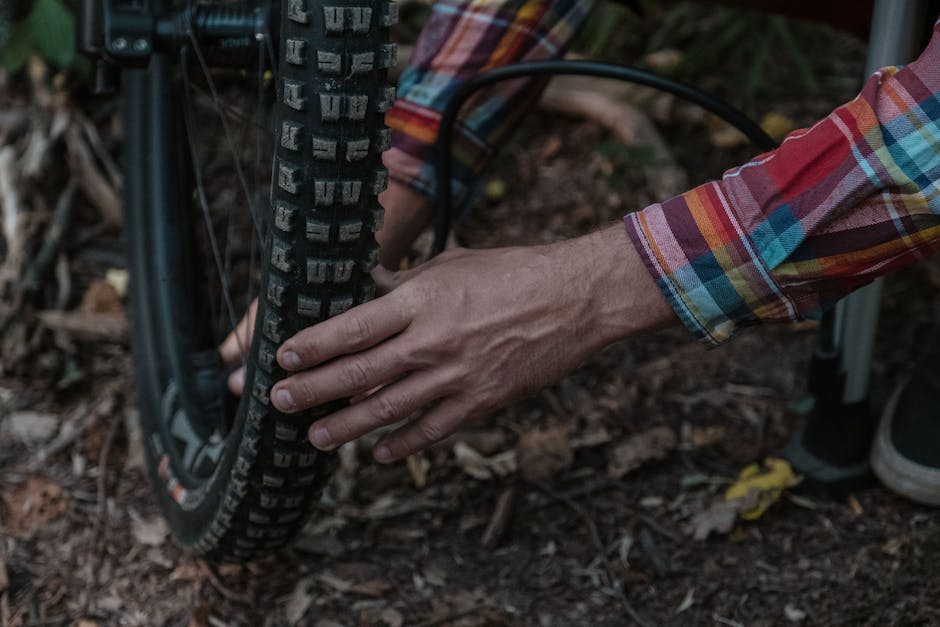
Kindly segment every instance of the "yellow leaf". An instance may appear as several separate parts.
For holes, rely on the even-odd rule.
[[[760,125],[763,130],[773,139],[779,143],[788,134],[796,128],[796,122],[787,116],[773,112],[768,112],[762,119]]]
[[[785,460],[774,458],[766,458],[763,464],[752,464],[742,470],[736,483],[729,487],[725,494],[725,500],[730,501],[747,496],[754,492],[759,493],[754,507],[739,512],[742,519],[753,520],[759,518],[769,507],[779,499],[783,491],[798,484],[800,480],[794,473],[789,463]]]
[[[496,202],[502,200],[506,195],[508,189],[507,185],[503,180],[496,178],[487,181],[484,189],[484,193],[487,199],[488,200]]]

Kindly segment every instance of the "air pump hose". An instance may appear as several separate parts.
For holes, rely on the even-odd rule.
[[[432,257],[443,251],[450,231],[453,199],[451,184],[452,160],[451,151],[454,127],[460,110],[469,97],[477,91],[494,83],[518,78],[551,75],[582,75],[614,79],[647,86],[666,92],[698,105],[722,119],[740,131],[760,149],[766,151],[776,148],[776,142],[765,133],[761,127],[739,110],[707,93],[683,82],[661,76],[646,70],[591,61],[567,60],[563,61],[540,61],[523,63],[501,67],[479,75],[459,85],[452,95],[442,115],[435,150],[437,165],[437,183],[439,198],[434,240],[431,253]]]

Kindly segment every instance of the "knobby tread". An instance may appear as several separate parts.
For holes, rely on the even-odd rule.
[[[382,120],[393,96],[385,82],[386,70],[396,62],[395,47],[387,42],[387,29],[397,18],[397,4],[390,2],[286,0],[281,23],[281,63],[278,111],[280,138],[276,148],[276,182],[272,196],[272,227],[267,244],[270,255],[258,312],[252,378],[256,426],[259,439],[256,457],[245,466],[246,489],[240,499],[224,498],[218,524],[208,531],[202,551],[237,560],[287,544],[302,524],[329,475],[332,457],[318,452],[305,441],[306,431],[314,419],[336,405],[300,416],[279,414],[269,402],[271,385],[284,376],[274,357],[278,346],[302,328],[345,311],[371,298],[375,291],[369,273],[378,259],[374,233],[381,225],[381,210],[376,197],[387,186],[387,175],[381,164],[381,153],[389,147],[390,135]],[[236,480],[229,489],[236,496]]]
[[[381,153],[389,147],[390,134],[383,121],[395,93],[386,83],[387,69],[396,63],[395,47],[388,43],[388,27],[397,20],[398,10],[395,2],[367,0],[282,0],[274,177],[270,223],[256,325],[246,379],[247,398],[243,402],[233,436],[239,444],[214,493],[204,496],[217,502],[212,515],[182,531],[174,529],[183,544],[197,552],[221,560],[245,560],[287,544],[302,527],[332,469],[334,456],[317,452],[305,439],[312,420],[340,407],[337,402],[297,416],[278,413],[270,402],[271,387],[285,375],[276,362],[277,347],[298,331],[373,298],[374,288],[369,272],[377,262],[376,230],[381,227],[382,210],[376,198],[387,186],[387,173],[381,165]]]

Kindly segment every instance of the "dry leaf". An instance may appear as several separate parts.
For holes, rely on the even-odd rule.
[[[787,604],[784,608],[784,614],[787,620],[792,623],[798,623],[804,621],[808,614],[804,611],[791,604]]]
[[[30,411],[13,412],[2,424],[2,431],[14,437],[29,446],[44,443],[55,435],[59,427],[59,418],[52,414]]]
[[[162,545],[169,532],[167,524],[161,516],[157,516],[148,520],[132,516],[131,528],[133,537],[141,544],[148,546],[158,546]]]
[[[621,478],[629,472],[652,460],[663,459],[676,447],[677,442],[675,433],[671,428],[664,426],[658,426],[636,434],[620,442],[609,451],[607,473],[612,478]]]
[[[651,68],[663,72],[668,72],[676,69],[682,60],[682,52],[674,48],[665,48],[649,53],[643,57],[643,62]]]
[[[849,506],[852,511],[854,517],[860,516],[864,513],[864,509],[858,500],[853,494],[849,494],[847,498],[847,502]]]
[[[540,481],[548,479],[569,466],[573,460],[573,453],[566,427],[560,425],[541,430],[535,430],[526,432],[521,435],[516,447],[517,460],[521,474],[527,481]]]
[[[899,536],[886,541],[879,549],[884,553],[891,556],[898,556],[902,550],[908,543],[908,539],[903,536]]]
[[[713,532],[725,534],[731,531],[739,513],[755,506],[758,500],[758,493],[754,491],[745,496],[729,501],[717,501],[707,508],[694,515],[692,519],[685,527],[685,532],[696,540],[704,540]]]
[[[313,581],[312,577],[304,577],[297,582],[291,595],[284,608],[285,618],[288,624],[293,625],[298,623],[304,616],[312,604],[314,599],[310,592]]]
[[[760,123],[761,128],[776,142],[780,142],[792,131],[796,128],[797,124],[792,118],[775,112],[768,112],[762,119]]]
[[[217,573],[223,578],[234,577],[238,576],[243,572],[244,568],[243,564],[233,563],[223,563],[216,566]]]
[[[195,608],[190,615],[187,625],[187,627],[207,627],[209,623],[210,609],[209,604],[203,603]]]
[[[329,571],[323,571],[317,575],[317,579],[322,583],[335,590],[342,593],[349,591],[352,586],[351,582],[336,575]]]
[[[392,584],[387,581],[379,579],[370,579],[362,582],[353,584],[348,590],[353,593],[371,597],[382,597],[393,588]]]
[[[427,474],[430,464],[423,454],[419,453],[410,455],[406,459],[406,464],[415,486],[416,490],[423,490],[427,484]]]
[[[169,574],[169,581],[179,581],[194,582],[201,581],[204,576],[204,568],[196,561],[189,560],[181,563]]]
[[[515,471],[517,467],[515,451],[509,451],[490,457],[483,456],[469,445],[459,440],[453,447],[456,462],[463,472],[472,477],[481,480],[487,480],[508,475]]]
[[[550,160],[559,154],[563,147],[563,143],[561,137],[555,133],[547,137],[539,152],[540,158],[546,161]]]
[[[703,448],[711,446],[723,440],[726,435],[726,428],[722,426],[709,426],[707,427],[693,427],[691,431],[690,441],[693,448]]]
[[[725,494],[725,499],[731,501],[753,493],[757,493],[757,500],[752,507],[741,510],[741,517],[750,520],[757,519],[774,503],[779,499],[784,490],[798,484],[800,479],[796,477],[790,465],[786,460],[775,458],[767,458],[762,465],[752,464],[742,470],[736,483],[729,487]]]
[[[65,512],[67,505],[66,497],[59,486],[52,482],[37,478],[30,478],[24,483],[10,487],[2,496],[4,513],[3,520],[7,532],[13,535],[29,532],[56,518]]]
[[[393,608],[385,608],[381,613],[380,617],[383,623],[389,627],[403,627],[404,619],[401,613],[397,610]]]
[[[84,294],[79,308],[81,312],[92,313],[103,313],[112,314],[123,313],[124,309],[121,297],[117,290],[114,286],[105,280],[96,280],[90,283]]]
[[[598,446],[609,443],[612,439],[610,433],[602,426],[570,438],[571,448],[577,449],[582,448],[589,448]]]
[[[446,575],[444,571],[432,566],[425,569],[424,572],[424,580],[430,585],[438,587],[442,587],[446,585]]]
[[[109,268],[106,272],[105,281],[114,288],[118,295],[122,298],[126,296],[129,279],[129,274],[126,269],[114,268]]]
[[[484,190],[484,194],[487,200],[494,202],[498,202],[505,197],[508,188],[506,183],[502,180],[497,178],[493,178],[486,183]]]

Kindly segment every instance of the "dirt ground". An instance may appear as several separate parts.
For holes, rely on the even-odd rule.
[[[155,507],[134,439],[135,392],[126,342],[90,342],[45,330],[35,357],[0,378],[0,620],[5,625],[313,625],[456,626],[501,625],[940,625],[940,513],[903,500],[877,485],[840,500],[824,500],[788,492],[756,521],[738,520],[730,531],[695,541],[689,523],[718,500],[744,467],[777,452],[806,411],[805,375],[816,326],[809,324],[753,329],[719,350],[705,350],[678,328],[618,343],[600,352],[560,384],[488,418],[411,462],[382,467],[371,463],[367,445],[347,449],[341,470],[295,547],[246,566],[207,564],[175,546]],[[537,113],[502,156],[474,214],[457,227],[461,245],[482,247],[549,242],[594,229],[650,202],[656,178],[641,152],[615,148],[608,131],[588,120]],[[873,370],[880,387],[891,388],[912,365],[936,318],[940,272],[925,265],[888,279]],[[719,146],[708,120],[674,103],[660,102],[649,114],[691,185],[716,176],[754,151],[736,142]],[[73,254],[79,285],[120,266],[120,242],[112,236]],[[815,98],[774,101],[774,110],[804,125],[848,96],[846,89]]]

